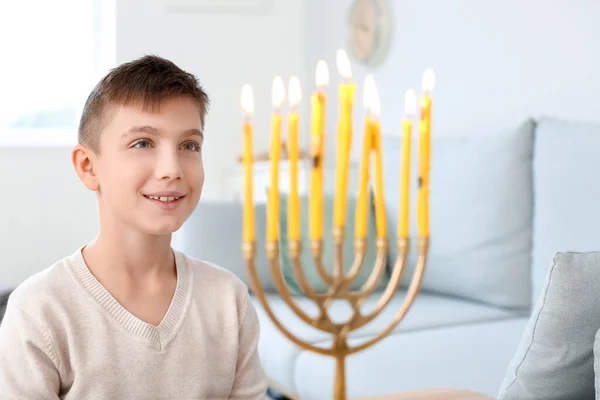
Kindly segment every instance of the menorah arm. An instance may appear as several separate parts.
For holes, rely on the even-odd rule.
[[[377,343],[392,332],[404,317],[414,302],[419,291],[424,273],[427,258],[428,242],[428,238],[419,238],[418,245],[419,255],[416,269],[405,299],[402,306],[396,314],[392,322],[388,327],[373,338],[362,344],[354,347],[349,347],[347,354],[352,354],[363,350]]]
[[[316,268],[317,272],[321,278],[326,284],[331,285],[333,284],[334,280],[333,276],[327,272],[323,264],[322,259],[322,240],[311,240],[311,250],[313,258]]]
[[[292,298],[291,294],[284,280],[279,263],[279,245],[277,241],[269,241],[267,244],[267,254],[274,283],[277,290],[282,298],[295,314],[306,323],[318,329],[325,331],[329,333],[333,333],[337,331],[337,327],[327,318],[322,318],[322,314],[317,318],[312,318],[301,309]]]
[[[367,250],[367,246],[368,244],[366,239],[356,239],[354,247],[355,251],[355,257],[351,268],[348,273],[344,278],[343,287],[346,288],[350,287],[354,281],[355,281],[363,267],[364,260]]]
[[[264,289],[259,279],[254,260],[255,256],[255,242],[244,242],[243,247],[244,257],[248,267],[252,288],[262,307],[275,326],[280,330],[283,335],[295,344],[304,349],[323,355],[333,355],[332,350],[318,347],[298,338],[282,325],[273,312],[266,298]]]
[[[292,264],[294,275],[296,278],[301,289],[306,296],[316,303],[319,308],[320,312],[318,319],[326,319],[331,323],[325,306],[325,302],[328,296],[324,294],[317,293],[308,281],[302,267],[302,264],[300,260],[300,256],[302,251],[301,240],[293,240],[289,242],[289,257]]]
[[[360,291],[353,292],[349,292],[350,299],[356,301],[359,305],[372,293],[377,289],[377,286],[385,269],[387,258],[387,238],[379,238],[378,236],[376,244],[376,257],[375,264],[367,280],[362,286]],[[366,252],[366,247],[363,252]]]
[[[398,241],[398,247],[399,251],[390,280],[376,306],[368,315],[364,316],[357,312],[353,317],[351,323],[351,330],[359,329],[361,327],[367,324],[377,317],[384,308],[389,304],[401,281],[405,269],[406,261],[408,257],[409,239],[407,238],[400,238]],[[426,254],[419,252],[419,257],[423,256]],[[422,239],[418,239],[420,244]]]

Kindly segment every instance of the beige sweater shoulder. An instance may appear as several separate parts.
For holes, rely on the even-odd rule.
[[[168,311],[159,326],[147,324],[128,312],[95,278],[86,266],[80,250],[26,280],[11,294],[0,332],[0,399],[42,398],[47,399],[117,398],[122,399],[264,399],[267,384],[257,351],[260,329],[256,312],[250,299],[246,285],[231,272],[175,251],[178,277],[177,287]]]

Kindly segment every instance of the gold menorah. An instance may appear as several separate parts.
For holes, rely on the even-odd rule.
[[[387,284],[374,308],[365,314],[361,310],[366,300],[378,290],[387,265],[388,241],[383,195],[382,148],[379,118],[380,108],[374,80],[370,75],[365,82],[365,98],[369,114],[366,119],[360,174],[360,184],[356,214],[357,227],[355,232],[354,257],[348,270],[344,269],[343,249],[346,237],[345,216],[347,179],[352,120],[351,116],[354,85],[348,81],[340,85],[341,110],[338,128],[338,151],[333,233],[334,245],[333,266],[325,266],[323,260],[322,222],[323,148],[323,123],[324,95],[320,91],[313,96],[313,110],[316,118],[313,122],[312,160],[310,204],[310,249],[316,270],[328,289],[317,291],[309,282],[300,258],[303,251],[299,225],[300,217],[297,178],[298,161],[301,155],[298,146],[298,117],[297,106],[301,98],[299,81],[295,77],[290,80],[289,98],[291,106],[289,143],[286,156],[290,163],[290,178],[288,254],[296,281],[304,296],[312,300],[318,308],[318,316],[312,317],[296,304],[281,270],[278,225],[279,217],[278,168],[282,143],[280,136],[280,108],[283,101],[283,84],[278,76],[274,81],[273,95],[275,111],[272,122],[271,152],[264,159],[271,163],[271,183],[268,203],[266,253],[274,284],[280,296],[295,314],[307,324],[332,336],[332,344],[328,347],[319,347],[299,338],[284,325],[272,311],[257,273],[252,184],[252,161],[257,158],[252,154],[252,125],[250,120],[253,110],[253,97],[250,85],[245,85],[242,91],[242,107],[246,119],[244,123],[245,145],[242,161],[245,165],[246,191],[244,209],[244,229],[243,252],[251,280],[252,288],[266,314],[283,335],[303,349],[335,358],[336,363],[334,400],[346,400],[346,357],[375,345],[391,333],[407,314],[419,291],[425,270],[429,244],[428,217],[428,194],[431,101],[429,94],[433,85],[433,71],[426,71],[424,82],[425,93],[421,102],[418,203],[417,208],[418,228],[417,246],[418,257],[413,276],[403,303],[388,326],[370,339],[351,347],[348,341],[351,333],[369,324],[387,307],[399,288],[406,267],[410,246],[408,230],[408,198],[410,170],[409,166],[412,128],[410,118],[405,118],[403,125],[403,142],[400,215],[398,229],[397,256]],[[363,268],[369,244],[365,230],[368,211],[368,187],[371,152],[375,152],[375,172],[376,256],[369,276],[358,290],[353,284]],[[344,322],[334,321],[329,313],[329,306],[336,300],[348,301],[351,311],[350,317]],[[415,93],[409,89],[406,98],[406,116],[415,113]],[[342,57],[342,61],[340,70],[348,70],[349,62]]]
[[[275,241],[266,242],[267,256],[276,289],[288,306],[306,323],[333,336],[333,342],[330,348],[319,347],[302,340],[289,331],[278,319],[271,309],[265,295],[264,289],[258,276],[255,260],[256,245],[254,241],[244,241],[243,246],[244,257],[250,274],[252,288],[269,318],[282,334],[301,348],[320,354],[334,357],[336,361],[334,400],[346,400],[345,357],[363,350],[377,343],[391,333],[404,317],[413,303],[420,288],[425,268],[428,249],[428,238],[419,238],[417,243],[418,259],[416,268],[404,302],[387,328],[366,342],[353,347],[348,345],[349,334],[373,321],[390,302],[401,281],[409,252],[409,238],[398,238],[398,255],[389,281],[374,309],[366,315],[361,314],[360,309],[365,300],[375,291],[384,272],[387,258],[387,238],[377,236],[375,265],[367,280],[359,290],[351,290],[350,287],[363,268],[365,255],[368,243],[365,239],[355,241],[355,256],[350,270],[344,275],[343,268],[342,249],[344,241],[344,232],[339,229],[334,229],[335,258],[333,275],[326,270],[322,262],[322,241],[311,241],[311,251],[318,274],[330,287],[325,293],[317,293],[308,282],[300,262],[301,242],[297,240],[289,241],[289,252],[294,274],[303,293],[315,303],[320,311],[318,317],[313,318],[306,314],[294,301],[284,280],[279,263],[279,243]],[[345,323],[334,323],[326,310],[335,299],[347,300],[352,309],[352,315]]]

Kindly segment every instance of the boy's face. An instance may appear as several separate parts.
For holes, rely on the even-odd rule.
[[[201,122],[197,106],[192,99],[185,98],[172,98],[162,102],[159,111],[143,111],[142,106],[116,106],[100,137],[100,155],[94,157],[94,169],[97,176],[98,190],[101,210],[119,227],[123,223],[137,231],[159,235],[172,233],[179,229],[195,208],[200,198],[204,180],[204,174],[201,149],[203,140]]]

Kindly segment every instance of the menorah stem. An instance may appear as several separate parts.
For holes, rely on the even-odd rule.
[[[346,400],[346,389],[345,366],[345,361],[346,355],[344,351],[335,355],[336,361],[335,384],[334,391],[334,400]]]
[[[336,362],[336,368],[334,386],[334,400],[346,400],[346,374],[345,363],[348,352],[348,335],[350,332],[349,325],[345,325],[341,330],[334,335],[333,345],[331,349]]]

